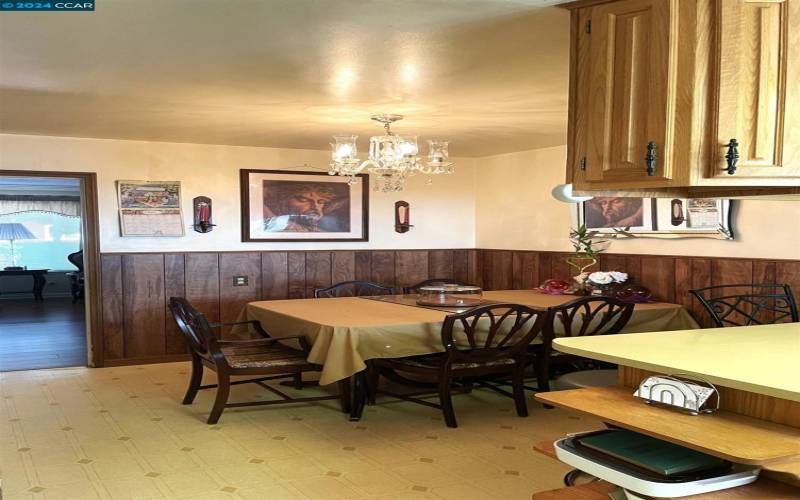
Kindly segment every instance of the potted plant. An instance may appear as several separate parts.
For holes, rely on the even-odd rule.
[[[574,254],[566,258],[565,261],[577,270],[577,275],[573,277],[574,283],[572,293],[579,295],[585,295],[589,293],[587,280],[588,276],[586,270],[597,264],[600,253],[606,250],[610,244],[610,240],[606,238],[600,238],[598,231],[589,231],[585,225],[582,225],[576,229],[571,229],[570,234],[570,241],[575,251]]]

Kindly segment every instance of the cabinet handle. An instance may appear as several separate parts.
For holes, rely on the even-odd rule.
[[[648,176],[654,176],[656,172],[657,158],[657,146],[655,142],[652,141],[647,144],[647,153],[645,157],[646,172]]]
[[[727,164],[727,171],[728,175],[734,175],[737,169],[737,164],[740,156],[738,150],[739,145],[738,141],[734,138],[732,138],[727,145],[727,152],[725,156]]]

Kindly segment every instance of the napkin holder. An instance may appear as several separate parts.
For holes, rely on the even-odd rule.
[[[720,394],[716,387],[708,381],[687,378],[680,375],[654,375],[644,379],[635,392],[634,396],[642,399],[648,404],[654,404],[674,408],[693,415],[698,415],[702,413],[714,413],[719,409],[720,401]]]

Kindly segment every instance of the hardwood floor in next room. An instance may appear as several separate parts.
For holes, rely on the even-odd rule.
[[[37,302],[31,299],[20,299],[0,300],[0,371],[12,371],[17,370],[74,366],[86,366],[87,352],[83,303],[72,304],[70,298],[47,298],[42,302]]]

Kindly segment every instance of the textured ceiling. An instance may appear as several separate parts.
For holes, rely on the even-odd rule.
[[[395,131],[449,139],[453,156],[478,156],[557,145],[565,143],[568,75],[568,12],[551,6],[559,1],[526,0],[98,0],[95,13],[77,12],[53,13],[3,12],[0,16],[0,132],[275,147],[324,149],[334,133],[358,133],[362,150],[367,136],[381,130],[368,117],[382,111],[408,115]]]

